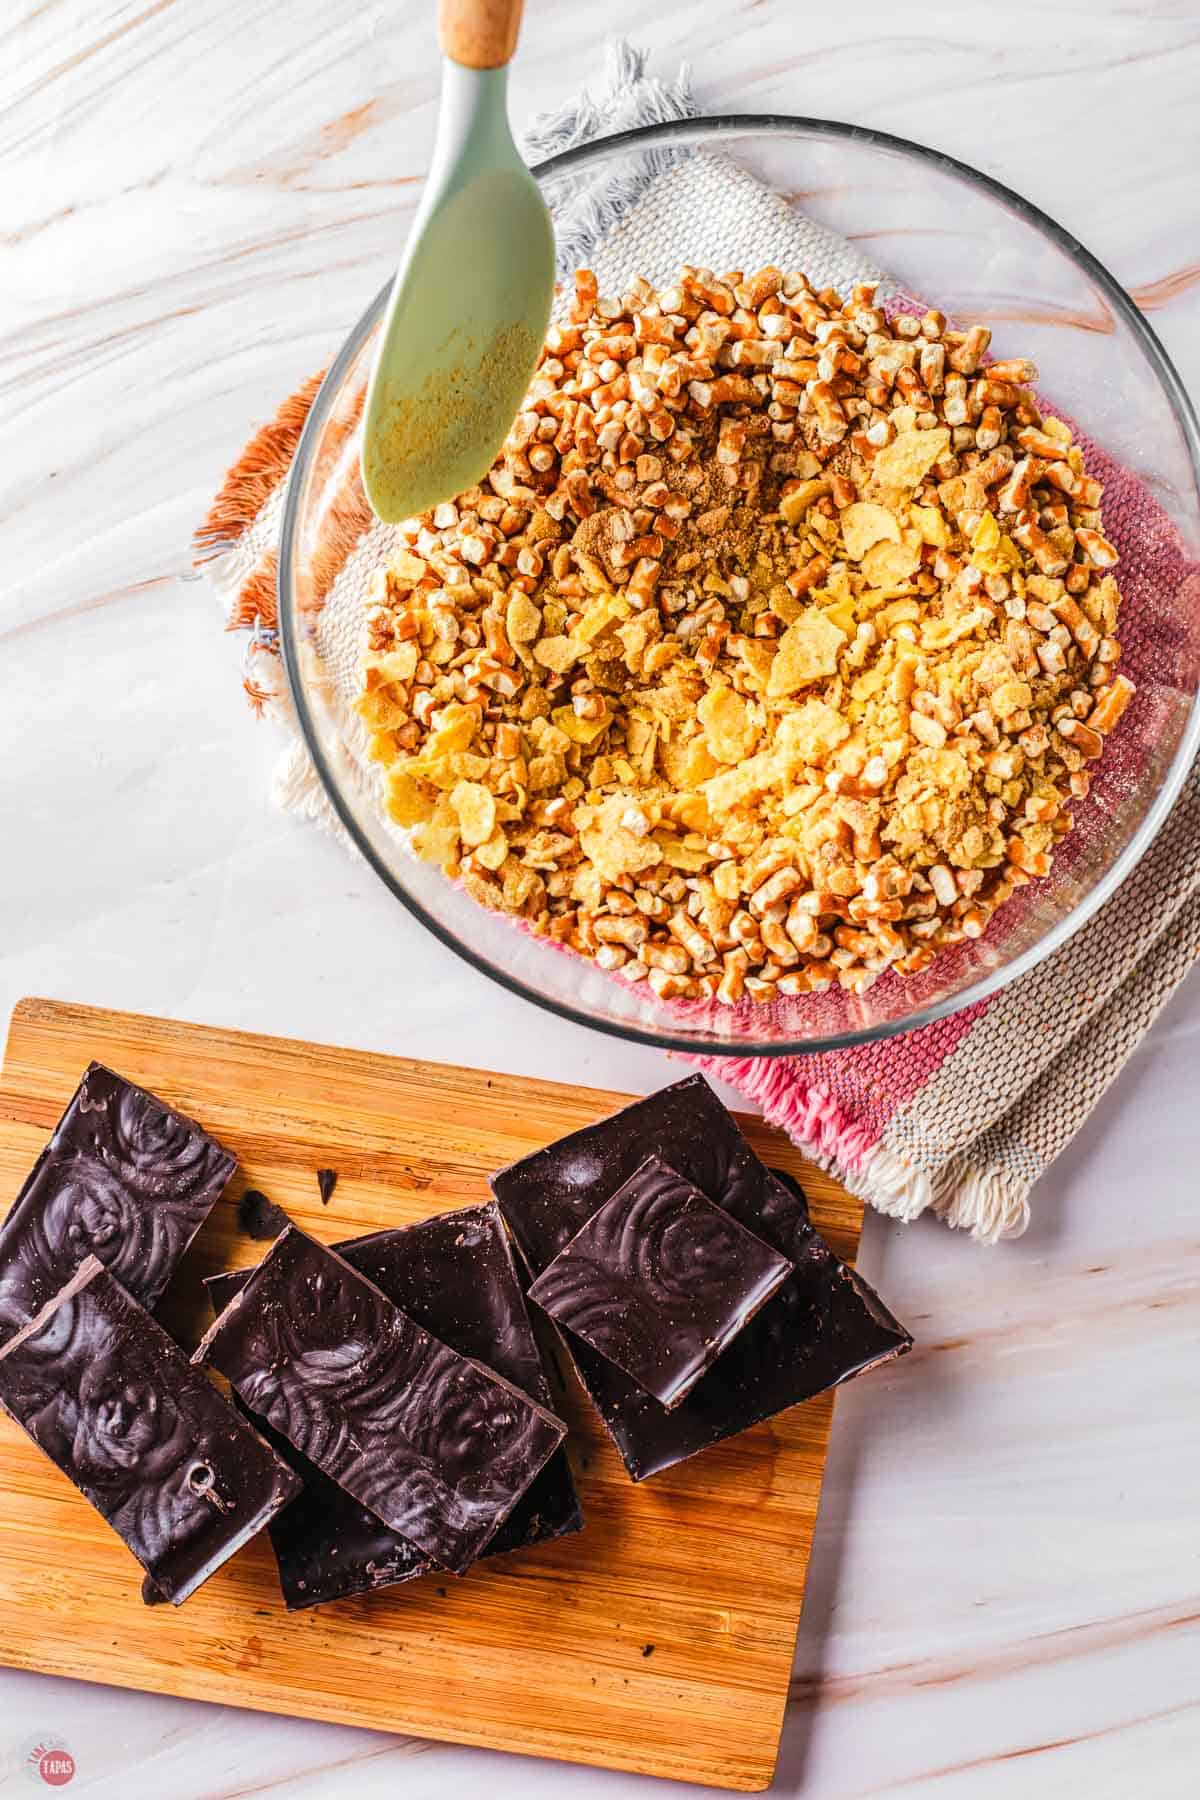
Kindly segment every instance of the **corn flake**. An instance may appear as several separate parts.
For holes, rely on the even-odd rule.
[[[786,757],[795,762],[819,765],[850,735],[850,726],[837,708],[819,699],[809,698],[793,712],[780,719],[777,735],[779,750]]]
[[[558,674],[566,673],[578,660],[585,646],[566,636],[548,636],[535,643],[533,654],[537,662],[552,672]]]
[[[624,597],[607,591],[587,607],[573,635],[587,643],[592,643],[613,624],[628,619],[633,611],[630,602]]]
[[[925,543],[938,548],[944,547],[948,541],[948,529],[945,517],[937,508],[914,505],[910,508],[909,515],[912,523]]]
[[[477,847],[485,843],[492,836],[496,821],[495,801],[489,790],[480,783],[469,780],[460,780],[450,792],[450,803],[458,819],[461,837],[464,844],[471,847]]]
[[[837,564],[832,568],[822,591],[831,599],[837,601],[854,598],[854,590],[848,570],[843,564]]]
[[[367,748],[368,759],[386,765],[392,765],[402,753],[394,732],[390,730],[382,730],[373,733],[369,736]]]
[[[822,609],[823,616],[846,636],[853,636],[856,626],[856,605],[852,596],[837,601],[832,605]]]
[[[990,697],[993,710],[1001,719],[1029,707],[1032,699],[1032,690],[1028,683],[1015,679],[1003,683],[994,690]]]
[[[508,841],[503,830],[497,830],[487,841],[477,847],[474,853],[477,861],[484,867],[493,871],[500,869],[504,864],[508,855]]]
[[[690,845],[671,835],[663,834],[656,837],[655,841],[660,848],[661,860],[670,866],[685,873],[698,873],[712,862],[712,855],[705,849]]]
[[[651,834],[639,835],[620,822],[636,802],[629,794],[618,793],[608,798],[596,809],[577,809],[576,820],[580,825],[579,842],[585,854],[608,882],[616,882],[624,875],[637,873],[655,866],[662,860],[662,850]]]
[[[997,549],[1001,540],[1000,527],[995,517],[990,511],[986,511],[980,517],[971,537],[971,547],[973,552],[989,553]]]
[[[739,642],[737,652],[751,682],[757,689],[764,690],[768,681],[776,647],[768,640],[743,637]]]
[[[803,685],[836,674],[838,656],[847,636],[824,614],[815,608],[809,608],[780,638],[771,668],[767,688],[768,698],[783,698]]]
[[[506,609],[506,632],[510,643],[516,646],[526,645],[536,640],[542,628],[542,613],[526,594],[518,590],[512,590]]]
[[[393,821],[405,828],[423,823],[431,817],[436,803],[429,787],[407,768],[396,767],[389,770],[387,777],[386,809]]]
[[[694,790],[717,774],[721,765],[711,752],[704,738],[698,736],[690,739],[664,738],[658,744],[658,762],[671,786],[678,790]]]
[[[405,704],[392,694],[389,687],[383,686],[363,691],[355,702],[355,710],[367,726],[378,731],[385,731],[406,722],[409,716]]]
[[[578,716],[570,704],[553,709],[551,717],[561,732],[573,743],[587,746],[595,741],[608,727],[612,717],[606,709],[598,719],[585,719]]]
[[[458,820],[447,796],[441,796],[428,820],[418,826],[412,838],[413,846],[420,859],[448,868],[457,862],[460,835]]]
[[[632,713],[626,721],[626,741],[631,756],[635,759],[638,776],[642,782],[649,782],[653,775],[659,734],[657,726],[651,721]]]
[[[900,526],[894,515],[886,508],[874,502],[856,502],[846,507],[840,514],[843,541],[847,557],[854,562],[860,562],[868,549],[881,540],[900,542]]]
[[[367,666],[378,671],[379,680],[388,683],[393,682],[408,683],[415,673],[419,657],[418,647],[413,641],[406,641],[397,645],[391,650],[372,658]]]
[[[772,750],[756,754],[739,765],[703,783],[703,791],[711,813],[717,816],[723,815],[756,799],[784,779],[786,765],[777,752]]]
[[[465,752],[456,752],[442,756],[424,755],[410,760],[408,766],[412,771],[437,787],[448,792],[460,781],[476,779],[486,774],[489,764],[488,758]]]
[[[437,728],[430,734],[423,749],[423,755],[431,759],[439,759],[469,748],[478,728],[478,715],[474,709],[453,703],[444,708],[438,716]]]
[[[919,532],[909,529],[904,531],[898,543],[878,543],[867,552],[862,561],[863,574],[872,586],[878,588],[893,586],[903,582],[921,566],[922,540]],[[921,432],[920,436],[933,435]]]
[[[709,752],[720,763],[737,763],[752,752],[759,737],[759,729],[746,702],[727,685],[715,685],[700,701],[697,710]]]
[[[876,456],[872,471],[875,484],[882,488],[915,488],[946,451],[950,441],[950,432],[943,427],[926,430],[914,430],[902,432]]]

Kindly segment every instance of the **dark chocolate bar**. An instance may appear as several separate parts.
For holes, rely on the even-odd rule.
[[[424,1328],[462,1354],[477,1359],[552,1411],[552,1398],[499,1211],[493,1202],[339,1244],[334,1248]],[[430,1558],[385,1525],[255,1414],[250,1418],[300,1474],[305,1490],[270,1526],[283,1595],[290,1610],[330,1601],[416,1578],[435,1567]],[[483,1551],[484,1558],[568,1535],[582,1528],[583,1520],[565,1449],[560,1445]],[[218,1313],[249,1278],[250,1270],[212,1277],[206,1284]]]
[[[61,1290],[0,1349],[0,1402],[105,1518],[137,1558],[157,1592],[178,1605],[299,1493],[300,1481],[97,1258],[89,1257]]]
[[[193,1360],[210,1362],[228,1378],[247,1404],[388,1526],[453,1573],[467,1568],[494,1534],[565,1436],[563,1423],[500,1377],[434,1338],[339,1255],[292,1226],[280,1237],[201,1342]]]
[[[677,1406],[793,1271],[789,1260],[739,1223],[657,1156],[650,1156],[588,1220],[531,1285],[528,1297],[667,1408]]]
[[[302,1485],[298,1497],[270,1523],[269,1530],[285,1606],[294,1611],[404,1582],[433,1571],[438,1566],[406,1539],[389,1529],[382,1521],[306,1457],[232,1389],[232,1401],[294,1471]],[[205,1283],[218,1313],[244,1285],[252,1271],[246,1270],[210,1277]]]
[[[190,1119],[95,1062],[88,1069],[51,1138],[22,1187],[0,1232],[0,1338],[29,1321],[90,1255],[96,1256],[139,1303],[152,1311],[186,1249],[229,1180],[236,1160]]]
[[[702,1076],[696,1074],[493,1175],[491,1184],[531,1275],[536,1278],[596,1211],[650,1154],[657,1154],[727,1212],[793,1262],[794,1273],[727,1349],[719,1361],[677,1407],[668,1411],[590,1347],[575,1340],[568,1349],[633,1479],[641,1480],[910,1348],[913,1340],[864,1280],[837,1256],[811,1226],[803,1193],[764,1167]]]
[[[500,1377],[553,1415],[554,1401],[513,1258],[508,1235],[496,1204],[491,1202],[430,1218],[410,1227],[389,1229],[334,1246],[393,1302],[433,1336]],[[558,1447],[482,1553],[499,1554],[580,1530],[583,1519],[565,1448]]]

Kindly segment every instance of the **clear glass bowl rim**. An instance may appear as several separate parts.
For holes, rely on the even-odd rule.
[[[817,1039],[765,1043],[751,1038],[701,1045],[671,1030],[667,1014],[662,1029],[596,1018],[562,1000],[550,997],[487,960],[449,931],[399,883],[363,833],[330,768],[307,697],[299,662],[293,562],[300,523],[300,498],[317,443],[346,373],[382,315],[392,283],[388,281],[358,320],[329,367],[308,414],[289,473],[281,524],[277,582],[280,648],[291,695],[307,750],[336,814],[363,857],[402,905],[451,951],[510,992],[559,1017],[618,1038],[661,1049],[715,1056],[806,1056],[900,1035],[934,1022],[989,997],[1060,949],[1111,897],[1150,846],[1176,800],[1200,746],[1200,693],[1193,699],[1186,727],[1162,786],[1130,840],[1092,891],[1025,952],[955,994],[898,1019]],[[533,176],[542,181],[621,151],[757,135],[781,138],[822,136],[895,151],[983,189],[1045,235],[1089,276],[1137,340],[1165,393],[1186,444],[1198,493],[1200,489],[1200,422],[1180,377],[1158,336],[1108,269],[1053,218],[1009,187],[951,155],[903,137],[856,124],[790,114],[731,113],[635,128],[583,144],[532,166]]]

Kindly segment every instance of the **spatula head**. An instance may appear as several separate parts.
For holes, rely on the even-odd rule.
[[[549,319],[554,279],[553,233],[547,210],[535,182],[513,152],[511,164],[483,167],[422,208],[383,328],[383,338],[367,401],[362,458],[364,482],[373,509],[387,523],[418,514],[481,480],[497,455],[529,385]]]

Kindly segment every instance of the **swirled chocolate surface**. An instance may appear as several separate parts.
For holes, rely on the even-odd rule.
[[[660,1158],[651,1155],[591,1217],[532,1284],[528,1297],[669,1409],[678,1404],[792,1272],[789,1260],[741,1225]]]
[[[531,1275],[536,1278],[601,1206],[650,1155],[657,1155],[737,1220],[793,1262],[794,1272],[737,1337],[710,1371],[675,1408],[668,1410],[582,1341],[569,1343],[570,1354],[632,1477],[638,1481],[908,1349],[913,1340],[865,1281],[833,1252],[811,1225],[802,1189],[764,1167],[703,1077],[696,1074],[493,1175],[491,1185]]]
[[[415,1579],[437,1567],[430,1557],[386,1525],[271,1426],[264,1417],[252,1411],[234,1388],[231,1395],[235,1404],[294,1471],[302,1485],[298,1497],[270,1523],[269,1530],[284,1600],[288,1610],[299,1610]],[[219,1313],[248,1280],[249,1270],[210,1277],[206,1283],[214,1309]]]
[[[432,1335],[501,1377],[550,1413],[555,1409],[544,1361],[531,1322],[507,1234],[497,1206],[492,1202],[432,1217],[410,1227],[387,1230],[334,1246],[341,1254]],[[500,1554],[581,1529],[582,1516],[565,1448],[560,1445],[486,1546],[483,1555]]]
[[[189,1118],[95,1062],[87,1070],[52,1137],[20,1191],[0,1232],[0,1339],[28,1322],[89,1256],[97,1257],[139,1303],[152,1310],[195,1234],[223,1190],[235,1166],[235,1159]]]
[[[550,1388],[497,1206],[487,1203],[339,1244],[334,1248],[424,1328],[462,1354],[476,1358],[548,1409],[552,1407]],[[416,1546],[386,1526],[256,1414],[250,1417],[303,1478],[302,1495],[273,1521],[270,1530],[286,1605],[293,1610],[410,1580],[436,1566]],[[560,1445],[481,1553],[486,1557],[564,1536],[582,1528],[582,1516],[565,1449]],[[247,1281],[249,1271],[213,1277],[206,1284],[218,1313]]]
[[[510,1384],[433,1337],[339,1255],[292,1226],[278,1240],[195,1352],[226,1375],[248,1406],[384,1523],[442,1566],[460,1573],[480,1553],[566,1434],[561,1422]]]
[[[297,1477],[96,1258],[90,1258],[33,1321],[0,1348],[0,1401],[122,1537],[160,1593],[178,1605],[300,1490]]]

